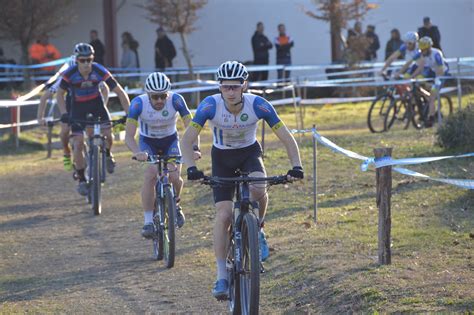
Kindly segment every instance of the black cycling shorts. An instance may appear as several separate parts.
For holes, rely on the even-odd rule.
[[[90,113],[96,118],[100,117],[101,120],[110,120],[110,115],[108,111],[100,98],[98,98],[93,100],[85,102],[75,102],[72,104],[70,112],[69,112],[71,120],[71,129],[73,133],[80,134],[84,131],[85,127],[85,123],[77,123],[73,120],[80,120],[84,121],[87,119],[87,115]],[[107,127],[111,125],[108,123],[102,127]]]
[[[243,172],[265,172],[262,156],[263,154],[260,144],[256,141],[255,143],[247,147],[238,149],[219,149],[213,146],[211,151],[212,165],[212,176],[227,177],[235,177],[237,169]],[[215,203],[222,201],[232,201],[234,193],[234,188],[220,187],[213,188],[214,199]]]

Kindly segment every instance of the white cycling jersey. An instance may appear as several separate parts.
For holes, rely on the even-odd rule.
[[[168,97],[163,108],[161,110],[157,110],[152,107],[148,94],[143,94],[134,98],[131,103],[129,111],[128,119],[135,120],[139,126],[139,131],[140,135],[151,138],[163,138],[172,135],[177,132],[176,124],[178,116],[178,113],[183,118],[190,114],[190,112],[183,97],[179,94],[171,92],[168,92]]]

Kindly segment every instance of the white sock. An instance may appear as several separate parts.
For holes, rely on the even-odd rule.
[[[147,210],[149,211],[144,211],[144,223],[145,225],[149,223],[153,223],[153,210]]]
[[[217,280],[224,279],[228,280],[227,279],[227,274],[226,263],[226,259],[216,259],[217,265]]]

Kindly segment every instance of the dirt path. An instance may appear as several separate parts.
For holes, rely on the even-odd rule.
[[[136,172],[129,172],[133,167],[126,157],[118,158],[119,166],[115,174],[109,177],[103,192],[103,214],[96,218],[83,198],[74,191],[74,184],[68,173],[62,172],[60,162],[41,163],[42,170],[38,170],[31,166],[5,176],[0,176],[0,236],[2,240],[0,262],[0,313],[12,310],[71,313],[168,313],[172,312],[213,313],[226,312],[226,304],[217,302],[212,298],[210,291],[214,277],[213,262],[207,258],[211,249],[209,214],[195,215],[178,234],[178,249],[175,267],[169,270],[163,267],[163,263],[151,259],[151,242],[142,239],[139,232],[143,222],[141,211],[137,207],[139,203],[138,186],[130,187],[124,183],[133,178],[137,178]]]

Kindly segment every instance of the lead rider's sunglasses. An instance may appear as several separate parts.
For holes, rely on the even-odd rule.
[[[151,99],[156,101],[160,99],[162,100],[166,100],[168,96],[168,94],[166,93],[162,94],[149,94],[149,96]]]
[[[237,90],[243,87],[243,84],[221,84],[220,86],[222,90],[227,91],[233,90]]]

